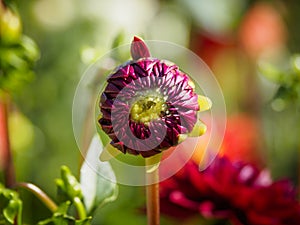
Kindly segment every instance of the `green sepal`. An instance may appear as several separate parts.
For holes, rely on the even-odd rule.
[[[148,158],[147,157],[146,173],[151,173],[155,171],[159,167],[162,157],[162,152],[160,153],[155,155]]]
[[[198,95],[198,99],[199,111],[201,112],[206,111],[210,109],[211,109],[212,105],[212,101],[207,97],[206,96]]]
[[[121,151],[115,148],[109,143],[110,144],[107,144],[101,153],[99,159],[103,162],[108,161],[113,158],[114,158],[120,154],[121,152]]]
[[[197,120],[197,121],[194,126],[192,131],[187,135],[190,137],[198,137],[203,135],[203,133],[204,135],[207,129],[207,127],[201,120]]]

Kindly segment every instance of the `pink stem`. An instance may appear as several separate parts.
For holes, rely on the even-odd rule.
[[[9,138],[8,123],[8,100],[7,96],[3,95],[5,96],[0,96],[0,166],[2,170],[3,168],[5,179],[5,185],[8,187],[13,187],[15,183],[15,174],[12,157]]]

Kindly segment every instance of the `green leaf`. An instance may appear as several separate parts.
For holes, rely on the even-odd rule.
[[[14,221],[17,220],[18,224],[22,224],[22,202],[19,198],[18,193],[12,190],[4,188],[4,187],[1,183],[0,186],[0,212],[2,212],[4,218],[6,222],[5,224],[14,224]],[[1,214],[0,214],[0,219],[1,217],[2,219]]]
[[[18,214],[19,210],[20,206],[21,208],[22,202],[21,204],[20,200],[16,200],[12,199],[11,201],[10,199],[8,206],[3,210],[3,214],[6,219],[12,224],[14,223],[14,221]]]
[[[99,156],[103,150],[103,145],[98,135],[95,135],[90,144],[85,161],[82,166],[80,173],[81,177],[80,181],[86,209],[89,214],[93,212],[97,207],[100,207],[107,203],[115,200],[118,192],[118,188],[116,182],[116,178],[114,173],[109,162],[103,162],[99,160]],[[104,178],[102,174],[105,174],[105,178]]]

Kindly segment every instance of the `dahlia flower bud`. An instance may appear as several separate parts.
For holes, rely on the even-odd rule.
[[[175,64],[162,60],[150,57],[150,53],[145,43],[140,39],[135,37],[131,46],[131,55],[133,59],[120,66],[108,77],[106,86],[100,98],[100,106],[101,114],[98,121],[102,129],[111,139],[111,145],[122,152],[147,157],[155,155],[173,146],[175,146],[190,135],[195,136],[200,135],[204,132],[203,125],[197,118],[197,113],[201,108],[207,109],[211,106],[208,98],[198,97],[194,90],[194,84],[187,74],[181,71]]]

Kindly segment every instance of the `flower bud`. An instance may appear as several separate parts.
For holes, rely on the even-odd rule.
[[[111,139],[111,145],[122,152],[145,157],[149,157],[158,154],[167,149],[178,144],[191,133],[193,137],[201,135],[205,130],[198,120],[198,111],[202,108],[205,110],[211,108],[211,102],[205,97],[199,97],[195,90],[195,86],[189,76],[180,70],[177,65],[166,61],[150,57],[150,53],[145,43],[140,39],[135,37],[131,46],[131,54],[134,61],[129,61],[119,67],[108,77],[106,86],[100,98],[100,103],[101,117],[98,121],[102,129]]]

